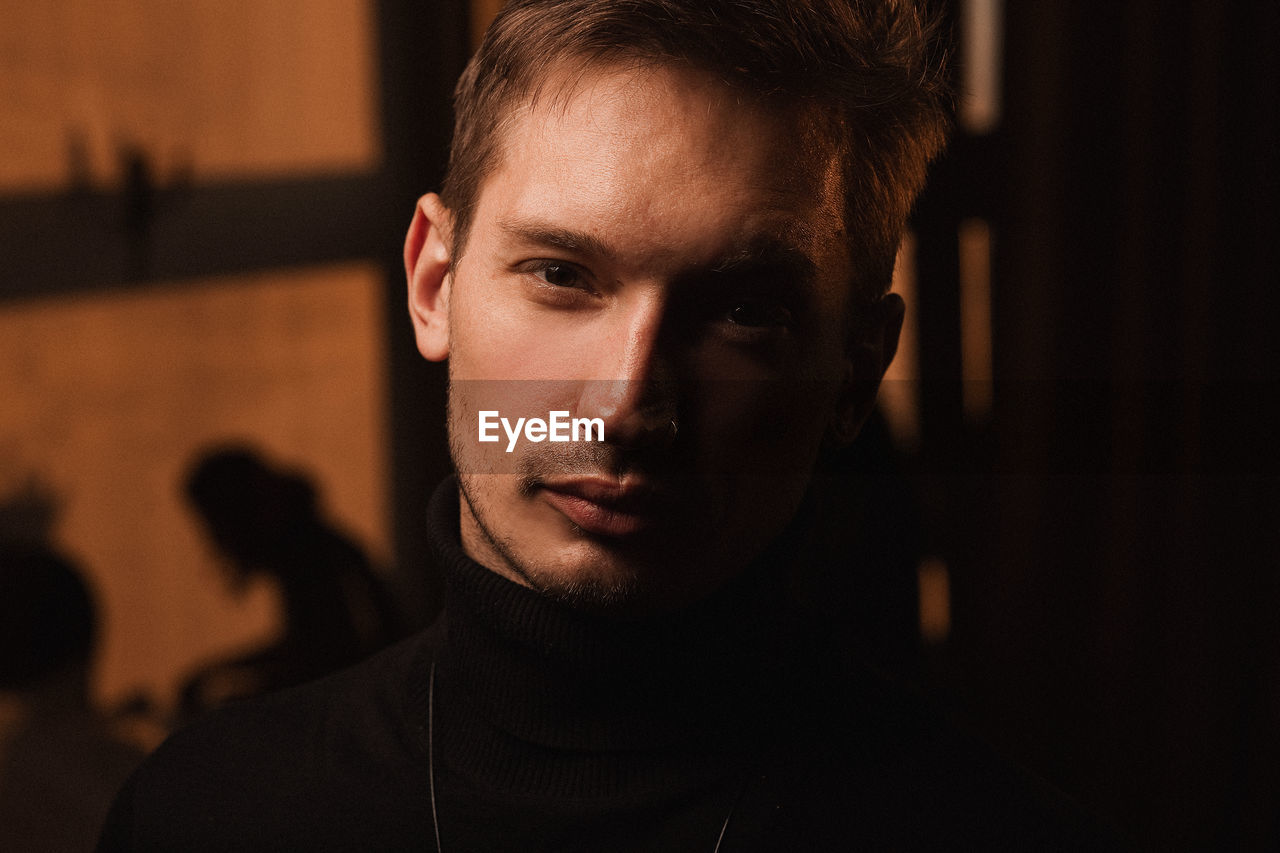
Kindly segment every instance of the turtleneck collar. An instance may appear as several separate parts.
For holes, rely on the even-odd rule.
[[[763,683],[779,679],[778,662],[792,657],[783,651],[789,636],[781,606],[786,580],[780,564],[795,544],[785,535],[768,553],[714,595],[686,609],[635,620],[622,620],[577,610],[510,581],[472,560],[460,546],[458,486],[451,478],[439,486],[429,508],[429,536],[445,571],[447,635],[439,656],[439,676],[470,708],[499,730],[528,743],[559,749],[630,750],[746,736],[766,720],[770,709]]]

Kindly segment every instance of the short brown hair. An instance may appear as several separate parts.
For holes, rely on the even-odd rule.
[[[496,166],[513,104],[536,95],[550,69],[566,59],[585,67],[667,65],[692,67],[709,73],[745,95],[783,105],[806,105],[842,155],[845,202],[845,227],[860,289],[882,292],[889,287],[897,245],[915,200],[923,186],[927,165],[944,148],[953,105],[946,67],[946,42],[935,17],[911,0],[513,0],[502,9],[458,82],[455,94],[455,133],[441,198],[454,213],[454,259],[461,258],[482,184]]]

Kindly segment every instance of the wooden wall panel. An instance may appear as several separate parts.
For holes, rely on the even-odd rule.
[[[0,0],[0,164],[0,191],[45,190],[75,181],[102,186],[119,183],[121,146],[141,146],[162,183],[187,172],[196,180],[372,170],[380,159],[372,2],[365,0],[77,0]]]
[[[273,457],[314,473],[329,513],[383,560],[389,549],[381,272],[367,263],[181,284],[180,288],[9,304],[0,316],[0,498],[35,476],[63,500],[56,540],[83,563],[98,590],[107,623],[96,684],[99,697],[111,702],[137,688],[167,699],[180,675],[201,658],[263,637],[274,629],[273,599],[263,588],[238,601],[223,590],[213,557],[179,495],[180,481],[195,452],[211,442],[244,437]]]

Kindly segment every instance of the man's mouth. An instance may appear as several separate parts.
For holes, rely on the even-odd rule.
[[[577,478],[544,482],[542,486],[547,502],[571,522],[588,534],[606,537],[630,537],[651,528],[656,522],[659,504],[652,486],[636,480],[620,483],[616,480],[600,478]]]

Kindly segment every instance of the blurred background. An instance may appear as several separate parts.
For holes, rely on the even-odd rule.
[[[848,468],[863,484],[848,504],[865,538],[891,539],[900,567],[890,606],[849,588],[849,612],[892,613],[910,636],[891,653],[972,728],[1152,849],[1273,849],[1280,844],[1280,465],[1273,447],[1280,362],[1276,325],[1280,5],[1215,2],[949,0],[965,94],[955,141],[920,204],[894,283],[911,305],[905,342],[882,394],[881,418]],[[197,500],[192,484],[201,462],[229,453],[240,461],[220,505],[257,513],[247,482],[265,484],[311,539],[323,539],[341,607],[323,613],[373,644],[426,624],[439,606],[440,584],[427,555],[422,515],[430,489],[448,470],[443,421],[444,369],[417,358],[405,312],[400,247],[417,195],[438,188],[451,131],[451,86],[497,3],[484,0],[0,0],[0,550],[17,578],[37,563],[79,576],[85,589],[8,586],[62,614],[85,611],[75,649],[43,645],[0,681],[0,777],[53,694],[119,745],[97,777],[115,779],[171,726],[213,701],[265,685],[323,609],[294,595],[288,568],[233,538],[234,521]],[[76,849],[32,840],[46,829],[16,826],[18,808],[0,809],[0,837],[17,849]],[[109,793],[67,805],[93,817]],[[67,790],[69,774],[40,790]]]

